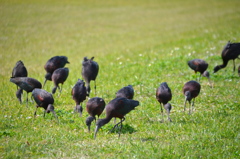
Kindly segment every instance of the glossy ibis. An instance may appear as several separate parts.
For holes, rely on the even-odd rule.
[[[210,78],[210,75],[208,71],[206,71],[208,67],[208,63],[205,61],[201,59],[194,59],[189,61],[188,60],[188,65],[191,69],[195,71],[195,73],[199,72],[200,74],[199,80],[197,81],[200,81],[200,77],[203,76],[208,78],[209,82],[210,85],[212,86]]]
[[[170,114],[171,108],[172,108],[170,103],[167,103],[172,99],[172,95],[171,90],[166,82],[162,82],[164,83],[161,83],[159,87],[157,88],[156,93],[156,98],[160,104],[161,111],[162,115],[162,119],[164,119],[163,110],[164,109],[162,108],[163,106],[166,111],[168,116],[168,120],[171,122],[172,120],[170,118]]]
[[[26,67],[25,67],[23,62],[20,60],[19,62],[18,60],[15,66],[12,71],[12,77],[27,77],[28,75],[28,73]]]
[[[81,114],[80,115],[80,116],[82,115],[82,111],[83,109],[81,105],[80,105],[86,98],[86,91],[85,82],[82,80],[78,79],[78,80],[72,89],[71,93],[72,97],[76,104],[75,111],[76,111]]]
[[[128,99],[133,99],[134,95],[134,90],[132,86],[133,85],[129,85],[125,87],[124,87],[117,91],[119,92],[116,93],[116,97],[124,97]]]
[[[27,106],[28,104],[28,93],[33,91],[33,89],[38,88],[42,88],[42,84],[37,80],[33,78],[27,77],[13,77],[9,79],[11,80],[10,81],[13,83],[14,83],[22,89],[26,91],[27,93]],[[16,96],[18,93],[17,91]],[[19,95],[21,93],[20,91]]]
[[[90,81],[93,80],[95,85],[94,87],[95,89],[95,96],[96,94],[96,78],[98,74],[99,68],[99,66],[97,62],[93,61],[94,57],[93,57],[90,59],[89,59],[86,57],[84,57],[82,64],[82,76],[86,83],[88,97],[90,94],[91,89],[90,86]]]
[[[185,95],[184,110],[185,112],[186,108],[186,101],[188,101],[190,106],[189,109],[189,114],[191,114],[191,106],[192,108],[192,113],[193,111],[195,98],[199,95],[201,87],[201,86],[197,81],[191,80],[193,81],[190,81],[186,83],[185,84],[183,88],[183,94]]]
[[[55,56],[51,58],[50,58],[44,66],[44,68],[46,71],[47,72],[45,76],[45,80],[43,86],[43,88],[47,80],[48,80],[52,81],[52,75],[55,70],[59,68],[63,68],[68,62],[69,64],[68,59],[66,56]]]
[[[69,69],[67,68],[59,68],[55,70],[52,75],[52,80],[54,84],[54,88],[52,90],[53,95],[55,93],[57,88],[59,88],[60,92],[61,95],[61,92],[63,85],[67,78],[69,73]],[[59,84],[62,84],[62,86],[60,90]]]
[[[222,51],[221,57],[222,57],[223,64],[215,66],[214,69],[214,73],[215,73],[221,69],[226,67],[229,61],[229,60],[233,60],[233,66],[234,64],[233,71],[234,73],[235,71],[235,59],[239,57],[240,53],[240,43],[232,43],[229,41],[226,45]]]
[[[139,105],[139,103],[138,101],[125,98],[115,98],[109,102],[105,108],[106,110],[106,118],[102,119],[100,119],[97,121],[94,135],[94,138],[96,138],[97,133],[99,129],[100,128],[106,124],[114,117],[120,118],[121,121],[114,126],[112,130],[115,129],[120,123],[119,138],[120,136],[120,135],[122,127],[122,123],[125,119],[125,115],[135,108],[135,107]]]
[[[35,113],[34,111],[34,116],[36,116],[37,108],[40,107],[41,107],[45,109],[44,113],[44,117],[45,117],[45,113],[49,113],[52,112],[52,113],[58,121],[58,119],[56,113],[55,114],[53,103],[54,105],[54,99],[51,93],[48,92],[42,89],[35,88],[32,92],[32,95],[36,103],[37,103]]]
[[[86,125],[88,126],[89,133],[90,131],[90,127],[93,120],[97,121],[96,120],[96,116],[95,118],[96,114],[98,117],[99,119],[99,117],[102,113],[104,109],[106,104],[105,103],[104,99],[103,99],[99,97],[96,97],[89,99],[86,105],[86,109],[88,113],[91,116],[87,117],[86,121]]]
[[[25,67],[23,62],[20,60],[16,62],[16,64],[12,71],[12,77],[27,77],[28,75],[28,73],[26,67]],[[17,97],[20,103],[22,103],[21,97],[23,92],[22,88],[19,88],[19,90],[17,85],[17,89],[18,89],[16,93],[16,97]]]

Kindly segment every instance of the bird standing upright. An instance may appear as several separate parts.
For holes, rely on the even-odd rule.
[[[96,78],[98,74],[99,68],[99,66],[97,62],[93,61],[94,57],[93,57],[90,59],[89,59],[86,57],[84,57],[82,64],[82,73],[81,71],[82,76],[86,83],[87,90],[87,94],[89,97],[91,89],[90,86],[90,81],[93,80],[95,85],[94,87],[95,89],[95,96],[96,94]]]
[[[221,57],[222,57],[223,64],[215,66],[214,69],[214,73],[215,73],[221,69],[226,67],[228,63],[229,60],[233,60],[233,66],[234,64],[233,71],[234,73],[235,71],[235,59],[239,57],[240,53],[240,43],[232,43],[229,41],[226,45],[222,51]]]
[[[28,73],[26,67],[25,67],[23,62],[20,60],[19,62],[18,60],[15,66],[12,71],[12,77],[27,77],[28,75]]]
[[[41,107],[45,109],[44,113],[44,117],[45,117],[45,113],[49,113],[52,112],[52,113],[58,121],[58,119],[56,113],[55,114],[53,103],[54,105],[54,99],[51,93],[48,92],[42,89],[35,88],[32,92],[32,95],[36,103],[37,103],[35,113],[34,111],[34,116],[36,116],[37,108],[40,107]]]
[[[191,114],[191,107],[192,109],[192,113],[193,111],[195,98],[199,95],[201,89],[201,85],[196,81],[192,80],[193,81],[190,81],[186,83],[185,84],[183,88],[183,94],[185,95],[184,110],[185,112],[186,108],[186,101],[188,101],[190,106],[189,109],[189,114]],[[192,105],[191,103],[192,100]]]
[[[171,90],[166,82],[162,82],[164,83],[161,83],[159,87],[157,88],[156,93],[156,98],[160,104],[160,105],[162,116],[163,121],[164,121],[163,110],[164,109],[162,108],[163,106],[166,111],[168,116],[168,120],[171,122],[172,120],[170,118],[170,112],[171,108],[172,108],[170,103],[167,103],[172,99],[172,95]]]
[[[104,109],[106,104],[105,103],[104,99],[103,99],[99,97],[96,97],[89,99],[86,105],[86,109],[88,113],[90,116],[86,118],[86,125],[88,126],[88,130],[90,133],[90,131],[91,122],[94,120],[96,121],[96,116],[95,118],[96,114],[98,117],[99,119],[99,117],[102,113]]]
[[[75,111],[76,111],[81,114],[80,115],[81,117],[83,109],[81,105],[80,105],[86,98],[86,91],[85,82],[82,80],[78,79],[77,83],[76,83],[72,89],[71,93],[72,97],[76,104]]]
[[[63,68],[68,62],[69,64],[68,59],[66,56],[55,56],[51,58],[50,58],[44,66],[44,68],[46,71],[47,72],[45,76],[45,80],[43,86],[43,88],[47,80],[48,80],[52,81],[52,75],[55,70],[59,68]]]
[[[27,93],[27,97],[26,102],[27,100],[27,106],[28,104],[28,93],[33,91],[33,89],[38,88],[42,88],[42,84],[37,80],[33,78],[27,77],[17,77],[13,78],[10,78],[10,80],[13,84],[14,83],[22,89],[26,91]]]
[[[25,67],[23,62],[20,60],[16,62],[16,64],[12,71],[12,77],[27,77],[28,75],[28,73],[26,67]],[[22,100],[21,97],[22,99],[22,95],[23,91],[22,88],[19,88],[19,90],[17,85],[17,89],[18,89],[16,93],[16,97],[17,97],[21,105],[22,101]]]
[[[97,121],[94,135],[94,138],[96,138],[97,133],[99,129],[100,128],[106,124],[114,117],[120,118],[122,120],[114,126],[112,130],[115,129],[120,123],[119,138],[120,136],[120,135],[122,127],[122,123],[125,119],[125,115],[135,108],[135,107],[139,105],[139,103],[138,101],[125,98],[115,98],[109,102],[105,108],[106,110],[106,118],[102,119],[100,119]]]
[[[67,78],[69,73],[69,69],[67,68],[59,68],[55,70],[52,75],[52,80],[54,84],[54,88],[52,90],[53,95],[55,93],[57,88],[59,88],[60,92],[60,95],[62,90],[63,85]],[[60,90],[59,84],[62,84],[62,86]]]
[[[133,99],[134,95],[134,90],[132,86],[133,85],[129,85],[125,87],[124,87],[117,91],[119,92],[116,93],[116,97],[124,97],[128,99]]]
[[[208,78],[209,82],[210,85],[212,86],[210,78],[210,75],[208,71],[206,71],[208,67],[208,63],[205,61],[201,59],[194,59],[189,61],[188,60],[188,65],[191,69],[195,71],[195,73],[199,72],[200,74],[199,80],[197,81],[200,81],[200,77],[203,76]]]

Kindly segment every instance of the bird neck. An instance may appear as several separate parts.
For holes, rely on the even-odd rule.
[[[108,123],[112,118],[113,117],[107,117],[103,119],[101,119],[102,121],[103,126],[104,125]]]

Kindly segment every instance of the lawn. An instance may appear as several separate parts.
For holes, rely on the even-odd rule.
[[[0,0],[0,7],[0,100],[1,104],[0,127],[0,158],[240,158],[240,111],[239,88],[240,78],[235,70],[233,74],[233,62],[229,62],[227,67],[214,74],[212,68],[222,63],[221,56],[221,51],[228,41],[239,42],[240,38],[240,15],[240,0],[187,0],[183,1],[177,0],[168,1],[160,0],[134,0],[130,1],[110,0],[103,1],[89,0],[52,1],[42,0]],[[98,96],[103,98],[107,103],[112,100],[119,89],[129,84],[133,85],[135,92],[134,99],[140,101],[140,106],[126,115],[126,119],[123,123],[123,129],[120,139],[117,132],[109,133],[114,124],[114,119],[99,130],[97,137],[94,141],[93,134],[96,123],[93,123],[89,134],[85,121],[88,115],[85,108],[87,100],[83,103],[83,116],[72,113],[76,104],[71,97],[71,89],[81,76],[82,61],[85,56],[89,58],[93,56],[100,68],[97,80],[97,96],[92,90],[90,97]],[[9,81],[13,68],[18,60],[22,60],[27,68],[29,77],[35,78],[43,83],[45,73],[44,66],[48,59],[58,55],[67,56],[70,63],[66,65],[70,71],[68,79],[64,84],[60,97],[58,90],[54,97],[55,101],[54,106],[59,119],[59,124],[50,113],[43,119],[43,109],[38,109],[38,116],[34,119],[35,104],[32,100],[26,108],[26,91],[23,95],[23,104],[19,103],[15,95],[16,86]],[[209,64],[208,70],[214,87],[210,88],[207,78],[202,77],[200,82],[202,87],[199,95],[195,101],[195,111],[190,115],[183,111],[184,105],[183,84],[190,80],[195,80],[198,76],[187,66],[187,61],[196,58],[205,59]],[[156,89],[163,82],[167,82],[172,91],[173,97],[170,102],[173,107],[170,115],[173,122],[161,122],[160,106],[155,97]],[[48,81],[44,89],[51,92],[54,83]],[[240,59],[234,61],[239,66]],[[100,118],[106,117],[104,111]],[[91,86],[95,86],[92,81]]]

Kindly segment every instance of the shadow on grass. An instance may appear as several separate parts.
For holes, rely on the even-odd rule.
[[[121,134],[131,134],[137,131],[132,127],[129,125],[127,124],[122,126]],[[119,128],[121,127],[117,127],[112,131],[113,126],[109,131],[109,133],[119,133],[119,129],[120,130]]]

